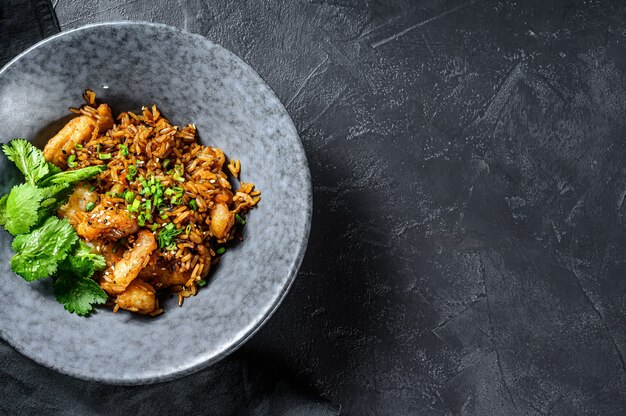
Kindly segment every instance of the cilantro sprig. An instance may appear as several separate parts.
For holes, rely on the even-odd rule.
[[[89,179],[105,170],[107,166],[95,166],[63,172],[56,166],[46,161],[41,151],[24,139],[15,139],[2,146],[2,150],[10,160],[14,162],[25,178],[25,183],[13,187],[10,192],[0,198],[0,224],[15,237],[12,244],[15,254],[10,261],[11,269],[28,282],[52,277],[55,297],[70,312],[85,316],[90,313],[94,304],[104,303],[108,296],[92,278],[95,271],[105,268],[104,257],[92,252],[89,246],[81,240],[67,220],[58,218],[53,214],[59,206],[66,202],[73,185],[78,182]]]

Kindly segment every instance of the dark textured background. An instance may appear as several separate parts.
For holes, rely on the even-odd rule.
[[[54,3],[62,30],[104,20],[139,19],[178,25],[220,43],[250,63],[279,95],[297,124],[308,155],[314,183],[314,221],[308,252],[299,276],[280,310],[242,350],[210,371],[176,382],[182,389],[193,377],[199,382],[245,358],[258,358],[268,370],[306,386],[341,406],[345,415],[621,415],[626,413],[626,243],[626,180],[624,135],[626,128],[626,5],[620,1],[565,0],[545,1],[382,1],[368,0],[272,1],[132,0],[100,1],[59,0]],[[108,397],[121,394],[118,386]]]

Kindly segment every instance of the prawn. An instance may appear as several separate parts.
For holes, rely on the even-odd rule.
[[[46,160],[60,167],[65,167],[67,163],[67,158],[73,148],[78,144],[80,144],[90,139],[96,127],[101,131],[105,131],[113,127],[113,118],[111,110],[109,106],[105,104],[101,104],[97,109],[97,113],[100,117],[97,120],[89,116],[84,115],[73,118],[54,136],[47,143],[43,151],[44,156]]]
[[[137,234],[137,238],[133,247],[124,253],[121,260],[114,264],[112,269],[106,271],[101,282],[101,287],[110,294],[118,294],[124,292],[129,284],[136,278],[144,267],[149,261],[152,253],[157,247],[156,239],[150,231],[142,230]]]
[[[235,217],[230,211],[228,207],[225,203],[216,203],[210,210],[210,217],[211,217],[209,225],[211,231],[218,240],[222,240],[227,236],[233,225]]]
[[[57,214],[62,218],[67,218],[71,224],[75,227],[80,223],[84,221],[87,214],[87,205],[91,203],[95,204],[98,199],[98,193],[89,190],[89,188],[83,185],[77,185],[74,189],[73,193],[70,196],[67,203],[63,205],[57,210]]]
[[[156,298],[156,292],[152,285],[146,282],[140,280],[136,280],[131,282],[125,290],[117,296],[116,303],[120,308],[141,314],[149,314],[159,307]]]
[[[78,235],[88,241],[101,238],[106,238],[114,240],[118,240],[135,233],[139,228],[137,220],[124,210],[117,208],[114,203],[105,199],[98,204],[92,211],[83,216],[83,220],[75,226]]]

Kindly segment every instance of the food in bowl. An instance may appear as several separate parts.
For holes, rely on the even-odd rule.
[[[89,314],[94,304],[108,303],[116,313],[120,308],[136,313],[155,316],[163,312],[158,299],[171,293],[176,294],[179,305],[205,285],[210,271],[233,240],[241,240],[246,215],[261,199],[253,184],[240,181],[240,161],[227,160],[222,150],[199,144],[195,125],[175,126],[162,116],[156,106],[144,107],[139,115],[127,110],[114,119],[110,107],[103,103],[97,104],[95,94],[88,89],[83,96],[87,103],[81,107],[69,109],[76,114],[46,145],[42,152],[25,140],[16,139],[3,146],[3,150],[25,175],[26,183],[16,186],[0,200],[0,223],[15,236],[13,247],[16,253],[11,262],[11,269],[29,282],[52,276],[56,297],[68,311],[83,315]],[[234,190],[231,180],[239,184]]]

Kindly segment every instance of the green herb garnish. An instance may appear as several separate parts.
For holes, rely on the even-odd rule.
[[[220,247],[216,250],[216,254],[220,255],[226,252],[226,248],[224,247]]]
[[[184,176],[184,167],[182,164],[178,164],[174,166],[174,169],[172,173],[172,177],[177,181],[179,182],[183,182],[185,181]]]
[[[104,257],[92,252],[91,248],[79,239],[74,229],[67,220],[57,218],[54,214],[56,208],[65,202],[74,183],[88,179],[102,172],[106,167],[95,166],[76,170],[62,172],[59,168],[45,161],[42,152],[24,139],[16,139],[3,146],[3,150],[9,159],[13,161],[24,175],[26,183],[12,187],[10,193],[0,198],[0,225],[16,236],[12,245],[15,254],[10,261],[11,269],[27,281],[32,281],[52,277],[55,298],[69,311],[81,315],[87,315],[92,309],[92,305],[106,302],[108,296],[91,277],[95,271],[105,268]],[[68,167],[76,160],[70,156]]]
[[[158,245],[160,249],[172,250],[176,250],[176,245],[174,241],[173,241],[176,236],[184,231],[181,229],[177,229],[173,223],[169,223],[162,228],[157,237]]]
[[[137,167],[134,165],[129,165],[128,167],[127,178],[129,181],[133,179],[137,174]]]
[[[112,155],[111,153],[99,153],[98,155],[99,159],[103,160],[107,160],[111,159]]]
[[[74,154],[72,154],[68,157],[67,162],[68,167],[73,168],[77,166],[77,164],[75,161],[76,159],[76,155]]]
[[[128,146],[124,144],[119,144],[118,147],[120,149],[120,153],[125,157],[129,155]]]
[[[92,211],[95,207],[95,203],[94,202],[90,202],[86,204],[85,209],[88,212]]]
[[[236,213],[235,218],[241,225],[245,225],[246,223],[245,219],[238,214],[237,215]]]
[[[198,209],[197,203],[195,199],[191,199],[189,202],[189,206],[195,211],[199,210]]]

